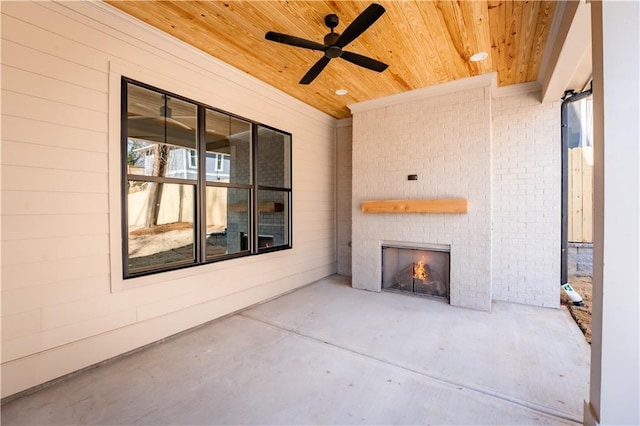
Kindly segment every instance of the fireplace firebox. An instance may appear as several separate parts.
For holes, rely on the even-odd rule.
[[[382,289],[406,292],[442,299],[449,301],[450,259],[450,246],[440,245],[433,245],[417,247],[410,247],[382,245]]]

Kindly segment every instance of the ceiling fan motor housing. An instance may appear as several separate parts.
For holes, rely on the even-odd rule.
[[[331,59],[339,57],[342,55],[342,50],[340,47],[336,46],[329,46],[325,51],[324,56]]]
[[[330,14],[325,16],[325,25],[331,29],[332,31],[339,23],[339,19],[337,15],[335,14]]]
[[[338,33],[332,32],[327,34],[324,38],[324,42],[325,46],[334,46],[340,36],[340,34]]]

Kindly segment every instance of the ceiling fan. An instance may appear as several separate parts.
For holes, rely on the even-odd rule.
[[[293,36],[270,31],[266,33],[265,39],[297,47],[324,52],[324,56],[314,64],[298,83],[307,85],[312,82],[328,64],[330,60],[339,57],[359,66],[378,72],[384,71],[389,65],[372,58],[343,50],[343,48],[357,38],[385,13],[385,8],[378,4],[370,4],[341,34],[334,32],[334,28],[339,24],[338,15],[330,14],[325,17],[325,24],[332,31],[324,37],[324,44],[319,43]]]

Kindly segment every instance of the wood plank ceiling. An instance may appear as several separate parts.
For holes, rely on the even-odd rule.
[[[334,12],[341,19],[336,31],[341,32],[371,3],[359,1],[324,1],[316,0],[294,1],[133,1],[107,0],[115,7],[255,77],[336,118],[350,117],[349,104],[359,102],[494,71],[498,72],[498,85],[503,86],[536,80],[555,8],[555,1],[472,0],[468,1],[378,1],[387,12],[364,33],[344,49],[388,63],[390,67],[380,74],[357,66],[339,58],[331,61],[325,70],[308,86],[297,84],[303,75],[322,56],[322,52],[293,47],[265,40],[265,32],[272,31],[288,34],[322,43],[324,35],[330,31],[324,24],[324,16]],[[484,51],[490,55],[485,61],[469,62],[470,55]],[[347,89],[349,94],[341,97],[335,94],[336,89]]]

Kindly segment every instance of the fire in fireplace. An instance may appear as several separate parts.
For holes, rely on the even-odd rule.
[[[382,279],[382,288],[396,290],[449,300],[449,282],[450,254],[448,246],[432,246],[428,248],[401,247],[395,246],[383,246]]]

